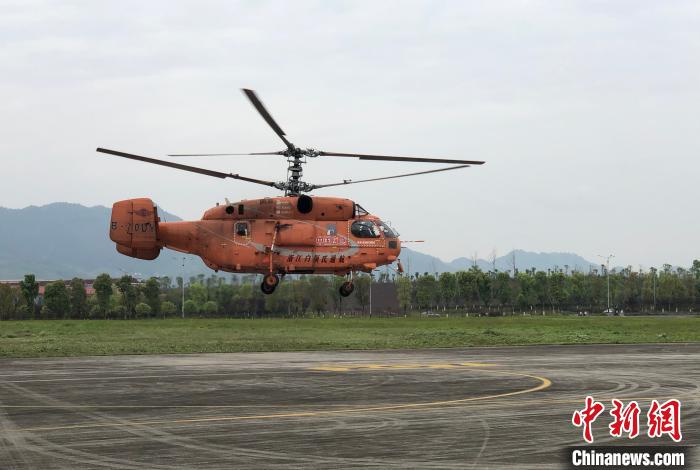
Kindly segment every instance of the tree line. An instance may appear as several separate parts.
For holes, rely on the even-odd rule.
[[[368,306],[370,279],[367,275],[355,276],[355,291],[352,298],[342,298],[338,290],[345,277],[312,276],[288,276],[272,295],[264,295],[260,289],[260,279],[256,275],[232,276],[200,275],[189,279],[162,277],[139,281],[128,275],[116,279],[101,273],[93,282],[94,295],[87,296],[84,279],[76,278],[69,281],[58,280],[45,285],[43,296],[39,296],[39,285],[33,274],[27,274],[19,284],[19,289],[0,283],[0,320],[15,319],[112,319],[163,318],[176,316],[199,317],[231,316],[239,317],[323,315],[332,311],[340,312],[344,305],[348,311],[362,311]]]
[[[591,270],[587,272],[555,269],[546,271],[529,270],[513,272],[483,271],[476,267],[454,273],[445,272],[438,275],[422,274],[396,279],[398,297],[402,310],[406,311],[417,308],[447,309],[454,308],[477,312],[532,312],[536,311],[601,312],[606,310],[640,312],[658,312],[695,311],[700,301],[700,260],[694,260],[690,268],[674,268],[667,264],[660,269],[652,268],[647,271],[635,271],[630,267],[618,270]]]
[[[0,319],[111,319],[162,318],[175,316],[288,317],[334,314],[368,314],[372,286],[381,285],[375,292],[375,304],[379,299],[383,311],[402,315],[417,311],[452,310],[481,313],[560,312],[601,312],[610,308],[616,311],[653,312],[695,311],[700,301],[700,260],[695,260],[690,268],[673,268],[669,265],[644,271],[629,268],[607,272],[603,269],[586,272],[555,269],[546,271],[528,270],[517,272],[483,271],[476,266],[453,273],[432,274],[428,273],[397,276],[384,272],[354,277],[355,290],[350,298],[339,296],[338,288],[345,278],[332,276],[288,276],[271,296],[260,292],[258,276],[196,276],[188,279],[163,277],[139,281],[128,275],[117,278],[102,273],[93,282],[94,295],[88,296],[83,279],[59,280],[46,284],[43,296],[39,297],[39,286],[34,275],[27,274],[17,289],[0,283]]]

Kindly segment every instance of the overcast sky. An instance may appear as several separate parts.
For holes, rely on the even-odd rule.
[[[277,191],[242,182],[216,179],[94,153],[97,145],[160,158],[170,152],[239,152],[281,150],[282,145],[238,89],[254,88],[295,145],[332,151],[484,159],[485,165],[447,173],[321,190],[315,194],[350,197],[397,227],[404,239],[426,239],[414,248],[448,260],[460,256],[504,254],[514,247],[532,251],[571,251],[597,262],[596,254],[615,253],[615,265],[652,266],[666,262],[686,266],[700,255],[699,195],[700,157],[700,4],[696,1],[432,1],[178,2],[172,1],[52,2],[0,0],[0,146],[1,156],[0,205],[15,208],[61,201],[110,206],[115,200],[148,196],[167,211],[193,219],[218,201],[275,195]],[[430,165],[327,158],[311,161],[304,175],[308,182],[321,183],[431,169]],[[277,157],[206,157],[181,162],[265,179],[284,180],[287,164]]]

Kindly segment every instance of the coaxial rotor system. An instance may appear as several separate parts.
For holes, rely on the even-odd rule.
[[[284,150],[269,152],[231,153],[169,154],[170,157],[226,156],[241,155],[277,155],[286,157],[289,164],[287,181],[276,182],[247,177],[232,173],[227,173],[181,164],[171,161],[163,160],[102,148],[97,148],[97,152],[145,162],[220,178],[230,178],[268,186],[284,191],[286,196],[295,196],[322,188],[405,177],[454,170],[468,167],[472,165],[482,165],[484,161],[378,155],[321,151],[311,148],[301,148],[296,146],[288,140],[285,133],[267,110],[255,92],[249,89],[243,89],[244,94],[266,122],[284,143],[286,147]],[[302,180],[303,170],[302,166],[309,158],[334,157],[357,158],[361,160],[432,163],[445,163],[454,165],[431,170],[358,180],[344,180],[340,182],[325,184],[311,184]]]

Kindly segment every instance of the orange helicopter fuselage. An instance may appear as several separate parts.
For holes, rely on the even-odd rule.
[[[206,211],[200,221],[161,222],[153,201],[143,198],[120,201],[113,205],[109,236],[122,254],[140,259],[155,259],[163,247],[199,256],[210,269],[235,273],[318,274],[345,274],[358,271],[368,272],[380,266],[390,264],[398,260],[401,244],[397,234],[377,217],[369,214],[352,200],[330,197],[312,197],[304,195],[245,200],[216,206]]]

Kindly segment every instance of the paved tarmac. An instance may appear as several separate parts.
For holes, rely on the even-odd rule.
[[[596,444],[625,444],[608,436],[610,399],[637,400],[642,408],[641,431],[646,432],[646,413],[651,399],[679,398],[682,402],[683,444],[700,444],[700,344],[668,344],[664,345],[548,346],[421,350],[213,354],[0,360],[0,469],[101,469],[362,468],[562,468],[562,448],[582,443],[581,430],[571,424],[572,412],[582,407],[587,394],[605,403],[607,409],[594,425]],[[669,437],[650,440],[646,436],[627,443],[670,443]]]

